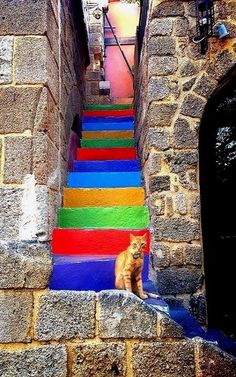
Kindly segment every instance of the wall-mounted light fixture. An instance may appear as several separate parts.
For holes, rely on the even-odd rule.
[[[192,40],[195,44],[200,44],[200,48],[201,54],[205,54],[207,50],[208,46],[208,37],[213,35],[214,22],[214,1],[212,0],[195,0],[196,8],[196,20],[197,34]]]
[[[214,26],[214,29],[217,33],[219,38],[222,39],[227,37],[228,35],[229,37],[229,33],[224,23],[219,23]]]

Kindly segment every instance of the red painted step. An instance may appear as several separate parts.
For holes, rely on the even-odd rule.
[[[81,148],[77,149],[77,160],[129,160],[136,159],[137,155],[136,150],[136,148],[131,147],[129,148]]]
[[[92,117],[99,116],[103,117],[106,116],[111,116],[109,117],[115,116],[119,117],[120,116],[122,117],[127,116],[133,116],[134,114],[134,110],[132,109],[128,109],[124,110],[88,110],[83,112],[83,116],[94,116]]]
[[[147,246],[145,253],[149,253],[150,243],[150,231],[146,229],[140,230],[119,230],[107,229],[103,230],[71,229],[66,229],[56,228],[53,232],[52,249],[54,255],[86,255],[90,256],[101,255],[116,255],[127,248],[130,243],[130,233],[139,236],[147,234]]]

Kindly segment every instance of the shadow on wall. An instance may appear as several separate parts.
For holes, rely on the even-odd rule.
[[[81,133],[81,119],[79,115],[77,114],[74,118],[74,119],[69,135],[68,143],[67,148],[67,170],[70,172],[74,171],[73,170],[73,161],[77,159],[76,158],[77,149],[80,145]]]

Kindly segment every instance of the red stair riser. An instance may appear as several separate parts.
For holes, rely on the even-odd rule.
[[[116,255],[127,248],[130,243],[130,233],[139,236],[147,233],[147,247],[144,253],[148,253],[150,248],[150,231],[146,229],[142,230],[116,230],[112,229],[100,230],[66,229],[55,228],[53,232],[52,249],[54,255],[86,255],[90,256],[99,255]]]
[[[137,154],[136,153],[136,148],[106,148],[102,149],[98,148],[81,148],[77,149],[77,159],[80,160],[125,160],[136,159]]]
[[[106,116],[110,117],[117,116],[117,117],[122,116],[120,117],[133,116],[134,114],[134,110],[132,109],[128,109],[126,110],[91,110],[85,111],[83,112],[83,116],[88,116],[97,117],[101,116],[102,117]]]

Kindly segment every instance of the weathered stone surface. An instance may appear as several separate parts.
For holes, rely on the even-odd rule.
[[[169,133],[162,128],[156,128],[158,127],[152,128],[152,127],[148,129],[147,139],[148,145],[152,146],[158,149],[163,150],[167,149],[169,146]]]
[[[171,195],[170,197],[169,194],[166,198],[166,213],[167,217],[172,217],[174,213],[173,199]]]
[[[184,37],[188,35],[189,27],[189,22],[187,18],[186,17],[176,18],[174,25],[175,29],[174,30],[174,34],[179,37]]]
[[[20,220],[22,215],[21,200],[22,202],[23,191],[21,188],[1,187],[0,190],[0,198],[1,196],[0,205],[0,231],[1,239],[14,239],[18,238],[19,234]]]
[[[153,176],[151,177],[150,178],[150,185],[149,183],[150,191],[152,192],[156,192],[166,191],[170,190],[170,177],[168,176]]]
[[[170,260],[171,267],[172,266],[183,266],[184,262],[184,247],[182,246],[178,246],[174,248],[173,249],[171,253]]]
[[[205,74],[203,74],[197,81],[194,87],[194,92],[203,97],[208,98],[210,97],[214,90],[217,86],[217,81],[214,79]]]
[[[148,62],[148,68],[149,76],[156,75],[170,75],[177,71],[178,67],[178,59],[175,57],[171,56],[165,57],[167,56],[151,56]]]
[[[148,101],[150,102],[154,100],[160,100],[165,98],[169,93],[169,88],[168,79],[163,77],[153,77],[149,80],[148,85]]]
[[[214,60],[209,66],[208,70],[207,68],[207,73],[214,79],[219,80],[224,77],[229,70],[235,65],[235,58],[233,54],[227,49],[223,50],[221,50],[216,56]]]
[[[1,0],[1,15],[2,13],[0,28],[0,34],[3,35],[11,34],[9,35],[40,34],[45,34],[47,27],[46,20],[47,14],[47,0],[35,0],[37,1],[27,0],[22,2],[21,6],[19,6],[19,1],[17,0],[7,1],[9,0]],[[33,15],[37,15],[37,17],[33,17]]]
[[[183,77],[192,76],[197,73],[197,69],[194,63],[189,60],[190,59],[184,59],[182,63],[180,69],[180,75]]]
[[[48,346],[43,346],[35,348],[24,349],[15,351],[0,351],[1,377],[8,377],[12,376],[17,377],[34,377],[38,376],[43,377],[67,377],[67,356],[66,347],[62,345],[50,345]]]
[[[125,345],[121,343],[100,343],[90,344],[82,343],[73,347],[73,375],[83,377],[90,377],[94,376],[99,377],[110,377],[118,375],[118,376],[125,377],[126,375],[126,354]]]
[[[26,175],[31,173],[32,155],[32,137],[26,137],[20,136],[22,137],[5,137],[5,151],[4,174],[4,183],[22,183]]]
[[[206,325],[207,315],[207,311],[206,298],[204,294],[195,294],[190,297],[190,303],[189,301],[190,306],[190,310],[192,314],[197,320],[200,324],[205,325]]]
[[[189,124],[186,119],[180,118],[178,118],[175,123],[174,126],[174,134],[173,132],[174,138],[174,146],[178,148],[195,148],[197,147],[198,139],[196,130],[191,129]]]
[[[48,245],[43,243],[38,243],[14,241],[0,241],[0,289],[21,288],[46,288],[48,284],[51,272],[52,264],[52,259],[50,253],[50,249]]]
[[[0,84],[7,84],[12,82],[12,74],[13,54],[13,37],[6,36],[8,37],[0,37]]]
[[[148,110],[147,119],[147,126],[150,127],[165,126],[169,126],[171,123],[177,109],[177,105],[175,104],[151,104]]]
[[[166,1],[164,1],[154,7],[152,14],[152,17],[156,17],[169,16],[173,17],[176,16],[183,16],[184,14],[184,8],[183,3],[175,0],[170,1],[172,2]]]
[[[194,195],[193,194],[190,198],[190,213],[191,217],[196,219],[200,219],[200,213],[201,209],[200,202],[200,195],[198,194]]]
[[[150,209],[151,214],[158,215],[163,215],[165,212],[165,195],[154,192],[156,193],[151,194],[149,199],[149,203]]]
[[[8,87],[6,88],[0,88],[0,97],[1,109],[0,116],[0,133],[11,133],[22,132],[28,129],[33,129],[34,124],[34,120],[36,113],[39,98],[42,88],[26,88]]]
[[[186,170],[191,168],[195,167],[198,162],[198,153],[196,152],[182,151],[180,152],[176,152],[170,161],[170,167],[171,171],[175,173],[186,172]]]
[[[164,314],[160,313],[158,313],[158,324],[159,322],[158,336],[161,338],[183,338],[184,336],[184,331],[182,327],[174,321],[168,316]]]
[[[31,292],[14,292],[10,292],[0,293],[0,342],[4,343],[21,342],[27,342],[31,340],[29,335],[29,331],[31,323],[31,318],[33,303],[33,297]]]
[[[194,84],[196,80],[196,78],[194,77],[188,80],[184,83],[183,84],[183,91],[189,91],[192,87]]]
[[[203,252],[201,246],[197,245],[190,245],[190,244],[186,246],[185,251],[185,256],[186,264],[198,266],[201,266],[202,264]]]
[[[152,338],[156,337],[157,325],[157,314],[156,310],[146,304],[139,298],[130,292],[124,291],[111,291],[103,291],[98,294],[99,312],[98,316],[99,336],[102,338]]]
[[[180,193],[175,196],[175,206],[178,213],[184,215],[187,213],[187,199],[186,194]]]
[[[194,356],[194,349],[191,342],[174,342],[172,343],[153,342],[149,343],[141,343],[133,345],[133,360],[132,358],[133,365],[134,377],[172,377],[195,377]]]
[[[160,172],[161,168],[161,154],[153,151],[151,151],[148,157],[148,171],[151,173],[156,173]]]
[[[35,329],[36,333],[36,339],[41,340],[57,340],[63,338],[67,339],[78,338],[93,338],[95,335],[95,293],[89,291],[85,292],[77,291],[79,292],[71,291],[52,291],[40,297],[38,316],[37,316]]]
[[[176,47],[175,40],[174,38],[163,36],[164,37],[154,36],[150,38],[148,46],[148,56],[150,57],[154,55],[161,56],[165,56],[174,55]]]
[[[192,94],[188,94],[184,99],[184,100],[181,106],[180,113],[184,115],[192,117],[196,117],[201,118],[206,102],[202,99]]]
[[[156,240],[163,240],[179,242],[185,241],[187,242],[192,240],[199,239],[200,233],[199,227],[199,223],[191,221],[181,217],[165,218],[154,217],[155,231],[154,233]]]
[[[195,339],[195,343],[197,348],[198,360],[199,376],[210,377],[236,377],[236,359],[223,351],[211,343],[205,341],[201,339]]]
[[[152,261],[152,266],[155,271],[159,271],[160,268],[163,268],[169,266],[170,258],[170,247],[164,244],[158,243],[156,246],[155,243],[152,247],[151,259]]]
[[[173,23],[172,19],[164,18],[159,18],[151,21],[149,28],[149,36],[164,36],[171,35],[173,27]]]
[[[167,268],[163,270],[156,273],[156,284],[158,288],[158,292],[163,295],[176,294],[193,293],[197,291],[201,286],[203,278],[201,270],[196,270],[184,268]]]

